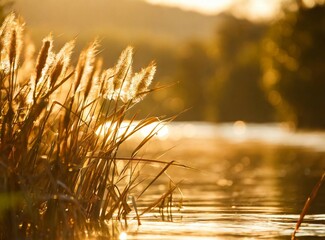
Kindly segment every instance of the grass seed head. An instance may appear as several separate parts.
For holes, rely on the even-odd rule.
[[[117,64],[115,67],[114,78],[113,83],[114,87],[114,91],[122,90],[123,85],[128,85],[131,77],[132,72],[133,48],[129,45],[121,54]]]
[[[17,34],[15,29],[13,29],[11,33],[11,37],[9,51],[9,61],[11,66],[15,65],[14,64],[15,59],[17,51],[16,52],[17,48],[16,50],[17,42]]]
[[[132,84],[130,94],[130,98],[131,98],[136,102],[142,100],[147,93],[149,89],[148,89],[154,77],[156,70],[156,64],[152,61],[147,68],[143,69],[132,78]]]
[[[15,14],[11,12],[5,19],[0,29],[0,36],[1,38],[0,43],[0,47],[2,64],[3,66],[3,61],[8,61],[8,65],[17,67],[16,66],[18,61],[20,57],[20,53],[22,48],[23,43],[22,39],[24,27],[24,23],[21,19],[17,18]]]
[[[110,100],[113,98],[114,92],[114,82],[113,84],[114,78],[114,69],[112,68],[108,68],[110,69],[105,70],[101,75],[99,83],[100,83],[100,87],[99,91],[100,95],[101,96],[106,99]]]
[[[35,80],[36,82],[39,81],[42,75],[42,73],[46,67],[48,60],[53,44],[53,40],[52,35],[49,35],[49,36],[43,39],[43,44],[39,53],[36,64],[36,71]]]
[[[75,42],[74,40],[65,44],[55,57],[54,63],[50,74],[51,84],[52,88],[56,82],[59,78],[60,76],[64,76],[65,75],[70,63],[72,52],[74,48],[75,44]]]

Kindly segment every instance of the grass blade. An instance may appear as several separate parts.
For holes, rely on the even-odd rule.
[[[298,220],[294,231],[292,234],[292,239],[295,239],[295,236],[301,225],[304,219],[304,218],[310,207],[317,195],[319,191],[319,190],[325,181],[325,172],[324,172],[320,179],[314,187],[309,197],[308,197],[302,210],[300,216]]]

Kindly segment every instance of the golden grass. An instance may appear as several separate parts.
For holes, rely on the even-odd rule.
[[[157,67],[152,63],[135,75],[132,71],[133,48],[128,47],[122,53],[116,65],[110,69],[103,70],[101,60],[97,59],[99,42],[94,41],[81,52],[76,67],[72,66],[70,61],[75,41],[68,42],[57,54],[53,50],[53,39],[51,34],[43,40],[43,45],[36,59],[30,54],[32,47],[23,41],[24,22],[11,13],[5,20],[0,30],[0,186],[0,239],[77,239],[91,236],[94,231],[107,236],[113,236],[116,223],[123,221],[132,210],[127,200],[131,192],[141,181],[139,174],[141,164],[160,163],[163,169],[145,186],[143,191],[132,197],[138,222],[142,213],[138,213],[135,202],[174,162],[140,159],[137,152],[156,134],[155,129],[140,142],[129,157],[120,155],[120,146],[135,133],[158,119],[148,118],[138,122],[136,126],[122,134],[118,134],[119,128],[128,116],[130,126],[134,123],[135,116],[130,115],[129,110],[151,91],[149,87]],[[169,190],[147,207],[146,212],[165,201],[178,186],[172,183]],[[105,131],[100,134],[95,134],[106,122],[110,123]],[[122,168],[117,166],[119,162],[123,162]],[[114,219],[112,225],[107,223]]]
[[[298,231],[304,219],[304,218],[307,213],[313,202],[317,196],[320,189],[324,183],[325,181],[325,172],[324,172],[321,177],[319,181],[316,184],[311,192],[309,197],[308,197],[300,214],[300,216],[297,222],[294,230],[291,237],[292,240],[296,239],[296,234]]]

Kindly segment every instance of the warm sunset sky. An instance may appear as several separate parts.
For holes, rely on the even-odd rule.
[[[241,15],[245,15],[252,19],[265,18],[269,18],[273,16],[277,11],[280,5],[283,0],[144,0],[152,4],[168,5],[169,6],[179,7],[185,10],[189,10],[196,11],[207,14],[215,14],[228,9],[232,8],[235,14]]]

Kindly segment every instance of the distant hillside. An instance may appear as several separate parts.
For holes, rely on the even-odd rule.
[[[138,0],[44,0],[15,0],[14,8],[22,15],[28,24],[28,28],[52,30],[62,33],[77,34],[91,33],[92,34],[115,34],[121,37],[131,39],[143,38],[162,39],[175,41],[184,40],[190,38],[206,38],[212,35],[218,19],[216,16],[207,16],[192,12],[187,12],[174,8],[158,6],[154,6]]]
[[[43,38],[51,31],[55,39],[54,45],[58,50],[64,42],[77,36],[77,45],[72,59],[75,63],[78,57],[77,53],[90,41],[98,36],[100,40],[100,55],[104,60],[104,67],[110,67],[114,65],[122,50],[129,44],[135,47],[134,70],[137,71],[148,64],[154,59],[158,67],[154,83],[160,86],[165,85],[172,86],[148,96],[141,105],[138,115],[143,112],[145,118],[148,113],[159,116],[166,114],[170,116],[177,114],[183,109],[173,109],[169,99],[177,99],[177,92],[180,86],[177,82],[178,64],[178,58],[183,49],[191,39],[195,39],[204,41],[210,38],[214,34],[217,24],[223,19],[222,15],[216,16],[208,16],[197,13],[183,11],[176,8],[164,7],[151,5],[140,0],[15,0],[14,9],[23,17],[27,24],[26,29],[39,50]]]

